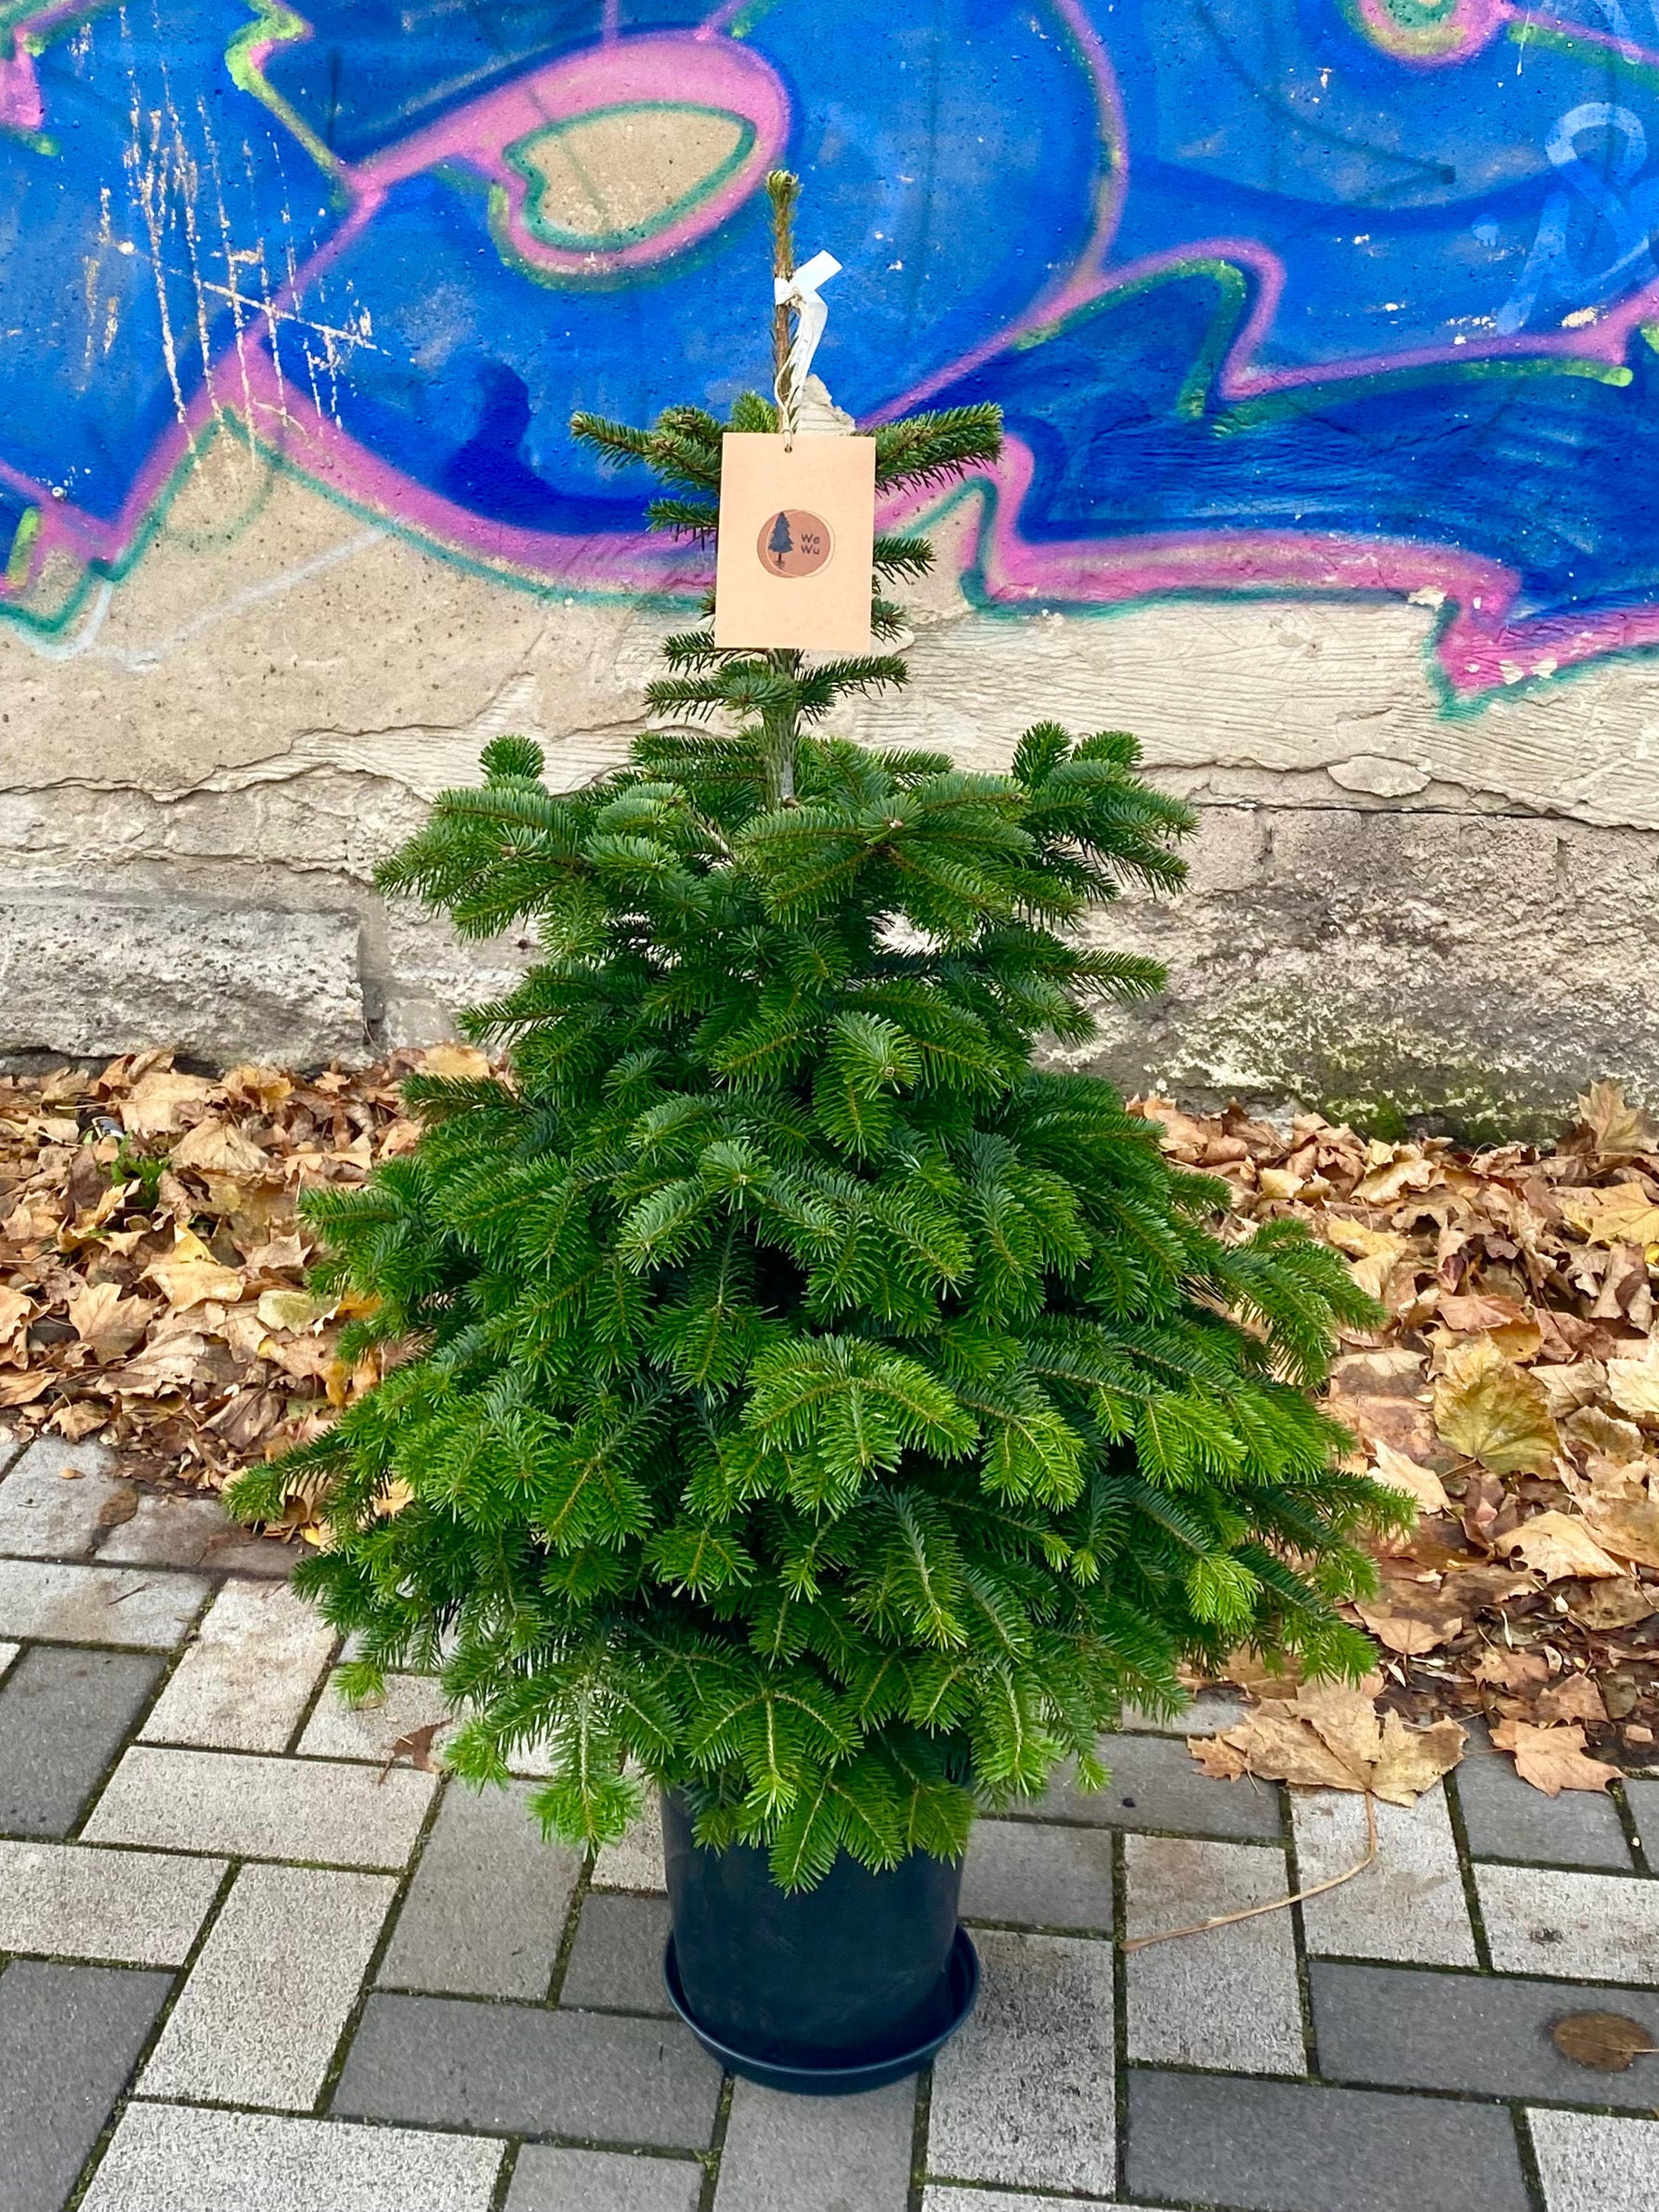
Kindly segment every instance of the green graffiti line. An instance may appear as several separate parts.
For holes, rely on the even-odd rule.
[[[272,47],[300,41],[309,33],[307,20],[277,0],[246,0],[253,11],[252,20],[236,32],[227,46],[225,59],[230,76],[240,89],[260,102],[293,136],[327,177],[337,184],[344,178],[344,164],[284,98],[269,83],[263,70],[263,58]]]
[[[5,579],[7,585],[15,590],[27,581],[33,547],[39,536],[42,519],[41,509],[32,505],[24,510],[15,531],[6,567]]]

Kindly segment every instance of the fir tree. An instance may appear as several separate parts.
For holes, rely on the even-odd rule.
[[[329,1543],[295,1577],[360,1644],[349,1686],[369,1695],[393,1667],[437,1667],[464,1719],[447,1752],[463,1777],[503,1781],[514,1752],[545,1742],[554,1770],[532,1801],[547,1831],[585,1845],[616,1839],[639,1811],[642,1775],[691,1796],[702,1841],[765,1843],[780,1884],[812,1884],[843,1848],[871,1866],[962,1850],[973,1811],[1040,1791],[1062,1758],[1098,1786],[1097,1739],[1126,1700],[1171,1711],[1182,1661],[1211,1666],[1240,1643],[1318,1672],[1360,1673],[1372,1651],[1334,1608],[1368,1581],[1358,1533],[1399,1518],[1399,1503],[1339,1464],[1344,1435],[1312,1402],[1339,1323],[1370,1315],[1341,1262],[1287,1224],[1236,1240],[1216,1233],[1225,1188],[1174,1167],[1106,1082],[1032,1066],[1036,1041],[1085,1041],[1102,998],[1156,991],[1156,966],[1081,941],[1082,920],[1122,884],[1174,886],[1188,811],[1139,779],[1131,738],[1034,726],[1004,775],[967,774],[933,752],[866,750],[832,733],[838,702],[903,683],[902,659],[716,650],[708,622],[673,637],[630,764],[583,791],[550,792],[535,744],[506,737],[485,750],[483,787],[451,792],[379,878],[477,937],[531,922],[542,956],[516,989],[464,1017],[468,1035],[511,1048],[500,1080],[416,1079],[408,1089],[425,1136],[359,1192],[307,1201],[331,1252],[320,1279],[372,1307],[342,1350],[387,1354],[385,1377],[324,1435],[235,1486],[244,1516],[273,1517],[295,1489],[321,1500]],[[655,526],[708,540],[715,525],[723,425],[686,405],[642,430],[579,416],[576,433],[605,459],[656,471]],[[999,450],[995,410],[916,414],[874,431],[882,490],[940,485]],[[903,631],[888,590],[930,566],[923,539],[879,538],[871,629],[884,647]],[[771,430],[773,403],[748,396],[728,426]],[[773,180],[785,268],[793,179]]]

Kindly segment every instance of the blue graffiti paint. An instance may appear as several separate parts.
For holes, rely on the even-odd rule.
[[[500,168],[429,136],[566,59],[661,34],[738,43],[781,85],[789,123],[781,154],[809,179],[804,244],[829,243],[845,264],[819,366],[841,401],[868,417],[914,392],[1000,399],[1032,467],[1014,530],[1029,549],[1181,541],[1207,586],[1260,581],[1228,551],[1247,539],[1441,549],[1511,574],[1510,621],[1585,621],[1577,654],[1659,635],[1657,360],[1639,327],[1659,277],[1659,25],[1652,0],[1560,0],[1551,12],[1458,0],[1456,43],[1430,51],[1404,0],[907,0],[875,11],[835,0],[755,0],[728,21],[675,0],[348,0],[255,20],[240,0],[156,0],[150,10],[59,5],[28,26],[38,106],[1,75],[0,277],[0,530],[56,493],[45,528],[109,564],[173,440],[199,438],[216,408],[307,465],[327,430],[333,483],[360,456],[368,497],[441,543],[477,553],[495,530],[517,571],[566,580],[578,541],[590,577],[639,525],[638,491],[578,455],[566,425],[578,406],[638,417],[689,393],[718,406],[766,375],[764,208],[753,191],[675,249],[624,268],[536,261],[505,232]]]

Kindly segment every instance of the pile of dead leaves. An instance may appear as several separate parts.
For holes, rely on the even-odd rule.
[[[1233,1234],[1292,1214],[1347,1256],[1355,1276],[1387,1309],[1384,1327],[1348,1342],[1330,1397],[1378,1477],[1412,1494],[1420,1511],[1415,1531],[1385,1551],[1379,1593],[1354,1612],[1380,1646],[1387,1705],[1412,1721],[1482,1717],[1540,1787],[1598,1787],[1601,1757],[1643,1766],[1659,1759],[1659,1343],[1652,1289],[1659,1260],[1659,1132],[1611,1085],[1596,1086],[1558,1149],[1368,1142],[1312,1114],[1277,1126],[1239,1110],[1198,1119],[1156,1098],[1139,1102],[1171,1156],[1226,1181]],[[179,1070],[165,1052],[122,1058],[100,1073],[0,1080],[0,1423],[109,1443],[155,1470],[216,1488],[241,1467],[316,1433],[379,1375],[376,1361],[347,1368],[336,1348],[350,1305],[319,1301],[305,1287],[310,1243],[295,1206],[307,1187],[359,1185],[378,1160],[411,1148],[419,1130],[400,1110],[399,1083],[412,1070],[481,1074],[488,1064],[471,1049],[445,1045],[362,1070],[307,1077],[242,1066],[217,1079]]]
[[[107,1443],[152,1469],[216,1488],[241,1467],[316,1433],[379,1374],[374,1361],[347,1368],[335,1344],[351,1306],[317,1301],[304,1287],[311,1243],[295,1204],[309,1187],[360,1185],[377,1161],[412,1147],[419,1131],[400,1111],[399,1083],[414,1068],[473,1074],[488,1068],[481,1054],[448,1045],[362,1070],[301,1078],[268,1067],[238,1067],[217,1080],[178,1070],[166,1052],[123,1057],[97,1076],[61,1070],[43,1080],[0,1079],[0,1424]]]
[[[1137,1102],[1137,1110],[1163,1124],[1165,1151],[1227,1182],[1237,1235],[1268,1219],[1292,1215],[1348,1257],[1354,1277],[1384,1304],[1388,1320],[1376,1332],[1350,1337],[1332,1376],[1331,1407],[1359,1439],[1371,1472],[1411,1495],[1419,1509],[1415,1531],[1382,1551],[1378,1594],[1352,1610],[1381,1647],[1387,1704],[1410,1720],[1483,1717],[1525,1777],[1545,1789],[1605,1787],[1610,1766],[1653,1763],[1659,1730],[1659,1330],[1654,1330],[1653,1279],[1659,1265],[1659,1132],[1610,1084],[1579,1100],[1580,1119],[1554,1151],[1516,1145],[1474,1152],[1440,1139],[1388,1145],[1305,1115],[1280,1127],[1234,1109],[1211,1119],[1190,1117],[1160,1098]]]

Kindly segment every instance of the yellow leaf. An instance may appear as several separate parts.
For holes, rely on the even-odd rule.
[[[179,1226],[172,1251],[144,1271],[146,1278],[155,1281],[174,1308],[183,1310],[211,1299],[233,1304],[242,1295],[245,1281],[241,1270],[223,1266],[215,1261],[207,1246],[190,1229]]]
[[[1563,1216],[1589,1243],[1611,1247],[1622,1243],[1644,1246],[1659,1241],[1659,1208],[1639,1185],[1626,1182],[1598,1189],[1560,1188],[1555,1195]]]
[[[1536,1515],[1522,1525],[1509,1540],[1509,1549],[1548,1582],[1568,1577],[1619,1578],[1623,1572],[1596,1541],[1585,1523],[1555,1510]]]
[[[1304,1177],[1281,1169],[1262,1168],[1258,1171],[1257,1185],[1263,1198],[1287,1202],[1294,1199],[1304,1185]]]
[[[488,1056],[478,1049],[456,1043],[441,1043],[426,1049],[416,1064],[416,1070],[422,1074],[449,1079],[477,1080],[488,1077],[491,1071]]]
[[[1381,1484],[1411,1495],[1421,1512],[1436,1514],[1450,1513],[1451,1506],[1439,1476],[1385,1443],[1379,1441],[1372,1446],[1374,1455],[1373,1478]]]
[[[1434,1389],[1434,1420],[1441,1437],[1457,1450],[1482,1462],[1494,1472],[1548,1472],[1561,1445],[1543,1389],[1530,1375],[1513,1366],[1488,1338],[1482,1336],[1454,1346]]]
[[[376,1517],[391,1518],[401,1512],[414,1500],[415,1493],[411,1486],[400,1478],[393,1478],[372,1500],[372,1511]]]
[[[302,1289],[270,1289],[258,1297],[256,1310],[259,1320],[267,1329],[297,1331],[307,1329],[329,1310]]]

